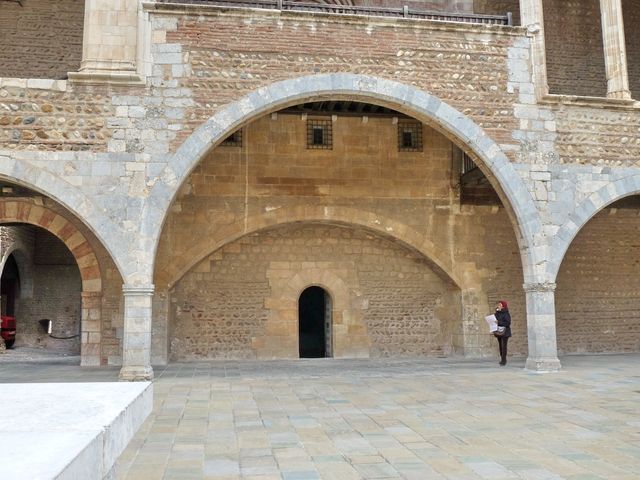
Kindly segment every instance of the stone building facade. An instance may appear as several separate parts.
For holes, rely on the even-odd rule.
[[[293,2],[261,4],[200,0],[86,2],[30,0],[2,3],[0,38],[0,220],[17,240],[37,228],[56,236],[75,260],[82,364],[122,364],[122,379],[152,378],[152,363],[215,358],[296,358],[304,355],[302,299],[311,287],[324,294],[313,303],[322,326],[322,355],[336,357],[494,355],[495,345],[482,320],[499,298],[509,299],[514,323],[513,353],[527,356],[527,368],[544,372],[560,369],[558,353],[637,352],[640,348],[637,233],[640,184],[639,46],[636,32],[627,28],[640,10],[631,0],[412,1],[354,1],[352,7],[324,2],[302,9]],[[34,287],[32,301],[46,303],[45,289]],[[25,326],[41,314],[25,312]],[[66,13],[49,22],[51,8]],[[3,255],[19,242],[8,238]],[[36,244],[30,255],[43,258]]]

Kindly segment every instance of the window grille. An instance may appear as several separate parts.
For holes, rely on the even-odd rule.
[[[225,139],[221,144],[221,146],[240,147],[242,146],[242,130],[237,130]]]
[[[422,123],[415,121],[400,121],[398,124],[398,151],[406,151],[419,152],[423,151],[422,130]]]
[[[307,119],[307,149],[332,149],[332,120],[316,119]]]

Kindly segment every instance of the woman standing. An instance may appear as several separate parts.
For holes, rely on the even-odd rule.
[[[505,327],[504,334],[500,336],[496,335],[499,345],[499,350],[501,359],[500,364],[502,366],[506,365],[507,361],[507,345],[509,337],[512,335],[510,326],[511,324],[511,319],[508,308],[508,303],[504,300],[500,300],[496,306],[495,316],[497,320],[497,325],[500,327]]]

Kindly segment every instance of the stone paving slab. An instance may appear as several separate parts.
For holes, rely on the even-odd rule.
[[[523,370],[524,359],[517,359],[504,368],[491,361],[430,359],[412,360],[337,360],[327,359],[271,362],[231,361],[174,364],[156,369],[153,412],[118,461],[118,480],[184,479],[336,479],[423,479],[638,480],[640,469],[640,355],[562,357],[563,370],[555,374],[535,374]],[[43,369],[50,378],[69,375],[90,378],[97,372],[54,364]],[[27,370],[30,366],[0,366],[0,375],[15,376],[43,376],[43,371]],[[96,374],[108,376],[103,369]]]
[[[66,383],[62,385],[55,383],[0,384],[0,397],[3,407],[0,411],[0,464],[3,468],[2,478],[8,480],[45,480],[54,478],[60,480],[101,480],[110,473],[118,458],[151,410],[153,397],[153,386],[147,382],[135,383]]]

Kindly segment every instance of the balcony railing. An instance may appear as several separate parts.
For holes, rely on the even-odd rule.
[[[161,4],[183,4],[212,5],[216,6],[273,9],[284,11],[298,11],[356,15],[433,20],[438,21],[498,25],[513,25],[511,12],[503,16],[437,12],[410,9],[407,5],[401,8],[359,6],[318,3],[306,3],[288,0],[155,0]]]

